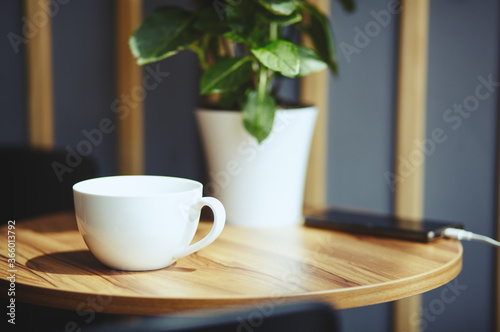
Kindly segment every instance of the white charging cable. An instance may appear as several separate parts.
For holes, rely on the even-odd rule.
[[[448,228],[446,229],[445,229],[443,233],[444,237],[449,238],[460,240],[474,241],[478,241],[488,243],[495,246],[500,247],[500,242],[493,239],[489,237],[473,233],[474,232],[467,231],[462,229]]]

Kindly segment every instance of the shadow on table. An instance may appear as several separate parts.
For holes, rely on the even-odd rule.
[[[63,211],[53,214],[42,215],[38,216],[33,219],[26,219],[16,220],[16,228],[19,230],[29,230],[38,233],[57,233],[71,231],[78,232],[78,229],[74,211],[69,210],[67,211]]]
[[[27,261],[26,266],[31,269],[46,273],[66,274],[75,275],[117,275],[135,273],[133,274],[145,273],[149,273],[152,271],[138,271],[134,272],[117,270],[107,267],[96,259],[89,250],[77,250],[75,251],[70,251],[41,255]],[[177,267],[175,263],[164,269],[173,272],[193,272],[197,270],[193,268],[187,268]]]

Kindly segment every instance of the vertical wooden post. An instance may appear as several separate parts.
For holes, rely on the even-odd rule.
[[[395,215],[418,220],[422,217],[423,211],[424,173],[425,156],[415,143],[423,140],[425,135],[428,42],[429,7],[429,0],[402,0],[402,8],[400,32],[399,64],[396,141],[395,189]],[[394,302],[394,331],[416,332],[420,330],[420,326],[412,323],[412,316],[418,315],[421,309],[421,295]],[[406,166],[402,166],[403,160]]]
[[[30,22],[30,36],[24,36],[27,40],[26,49],[27,77],[27,96],[28,130],[28,139],[29,143],[32,147],[43,148],[52,148],[54,143],[53,106],[52,52],[51,29],[51,18],[49,14],[49,0],[24,0],[24,12],[27,22]]]
[[[329,71],[324,71],[306,76],[301,79],[300,101],[315,105],[319,111],[314,134],[312,142],[306,179],[304,206],[311,208],[320,208],[326,206],[327,182],[327,161],[328,119],[327,114],[328,108]],[[328,15],[330,14],[330,2],[326,0],[310,0],[309,2],[317,6],[320,10]]]
[[[129,112],[124,113],[118,121],[118,172],[121,174],[142,174],[144,170],[144,146],[143,109],[144,89],[142,85],[142,70],[136,63],[129,49],[128,41],[132,33],[140,24],[142,20],[142,0],[115,0],[117,26],[116,31],[117,89],[117,97],[121,102],[126,103]]]

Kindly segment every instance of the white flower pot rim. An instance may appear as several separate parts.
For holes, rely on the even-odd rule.
[[[196,110],[196,111],[209,112],[233,112],[237,113],[238,112],[242,112],[242,110],[230,109],[224,109],[212,107],[202,106],[198,106]],[[305,105],[299,105],[301,106],[285,108],[279,107],[275,110],[278,112],[279,111],[298,111],[303,110],[316,109],[316,105],[309,105],[303,106]]]

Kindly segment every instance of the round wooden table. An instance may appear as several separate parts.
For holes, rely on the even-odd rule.
[[[150,315],[179,313],[199,309],[217,309],[241,306],[277,305],[286,301],[315,300],[326,301],[338,309],[356,307],[391,301],[422,293],[445,284],[457,276],[462,267],[462,247],[459,241],[441,239],[429,244],[349,234],[300,226],[275,229],[250,229],[227,226],[220,237],[211,245],[165,269],[145,272],[129,272],[113,270],[102,265],[88,250],[77,229],[74,214],[62,213],[15,223],[15,266],[8,266],[8,241],[2,240],[0,246],[0,278],[3,290],[10,284],[9,276],[15,275],[15,299],[22,302],[74,310],[84,310],[92,305],[98,306],[102,312],[110,313]],[[201,222],[195,240],[209,232],[211,223]],[[4,225],[0,230],[4,240],[9,230]]]

